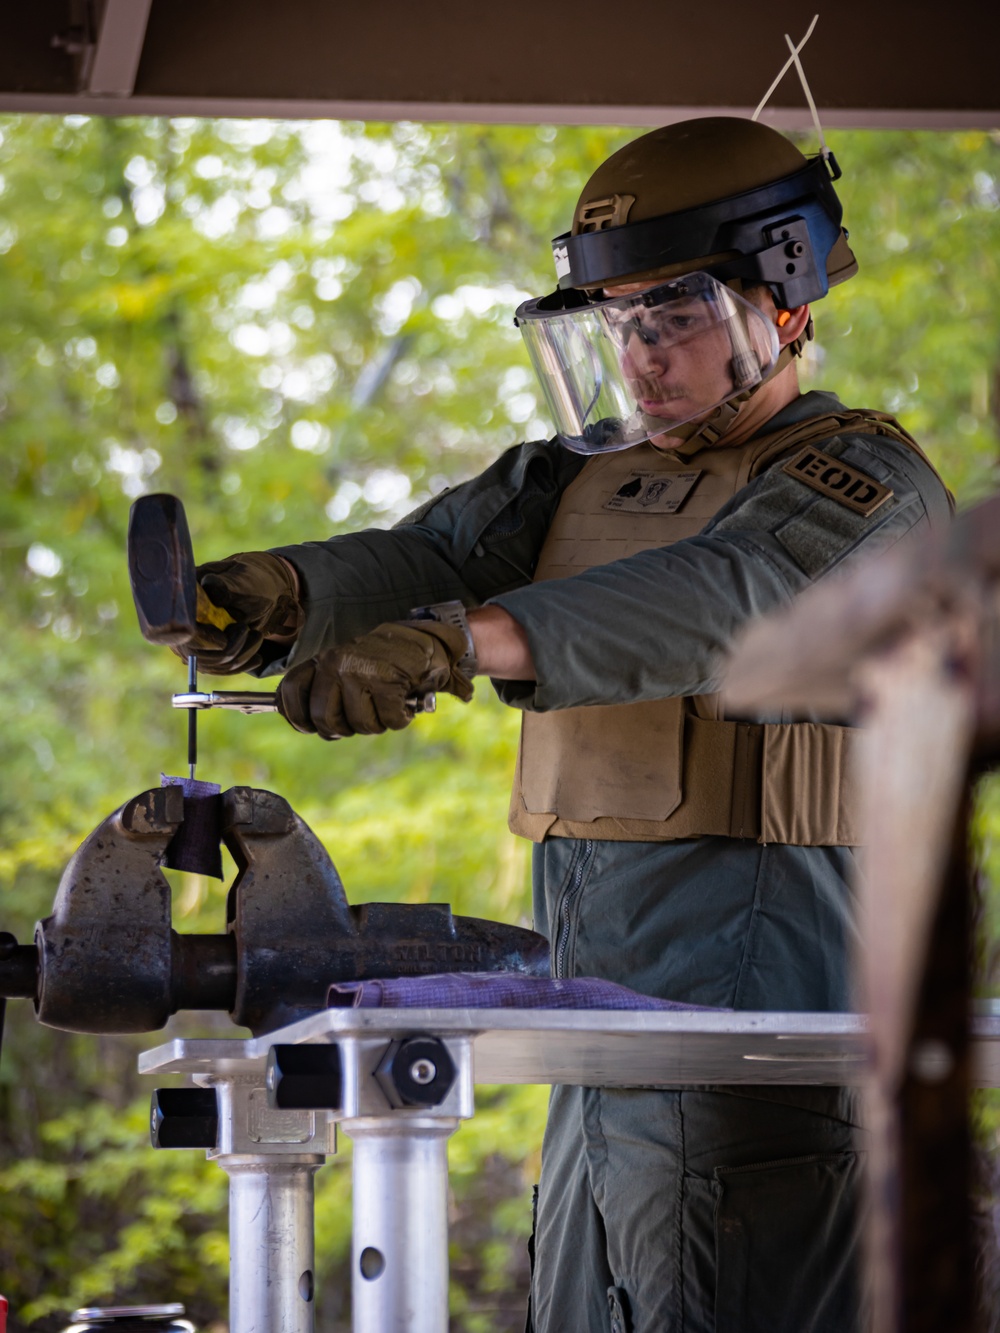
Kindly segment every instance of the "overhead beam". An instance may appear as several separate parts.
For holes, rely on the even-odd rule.
[[[321,119],[391,122],[404,121],[434,123],[658,126],[691,117],[719,115],[749,117],[754,108],[749,105],[596,105],[592,104],[358,101],[251,98],[197,98],[53,94],[49,95],[5,93],[0,89],[0,113],[70,114],[222,118]],[[822,123],[826,129],[880,129],[885,130],[994,131],[1000,128],[1000,98],[996,109],[876,110],[859,106],[823,112]],[[811,131],[811,114],[804,108],[780,108],[764,113],[759,119],[783,131]]]
[[[575,0],[505,0],[503,5],[469,6],[466,0],[436,0],[432,6],[397,0],[362,7],[316,0],[107,0],[34,1],[0,6],[0,110],[65,113],[443,120],[447,121],[653,124],[688,114],[749,113],[786,57],[785,34],[801,37],[809,19],[798,0],[771,0],[764,8],[730,0],[698,5],[686,0]],[[825,125],[832,127],[1000,129],[1000,105],[993,54],[1000,48],[1000,6],[973,0],[883,0],[841,0],[835,13],[824,13],[802,58]],[[789,72],[778,88],[765,116],[779,128],[808,128],[810,123],[799,81]],[[88,64],[80,53],[80,27],[86,29]]]

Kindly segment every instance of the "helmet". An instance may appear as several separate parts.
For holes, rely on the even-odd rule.
[[[559,286],[588,289],[705,269],[722,279],[769,285],[778,308],[791,308],[825,297],[829,287],[856,274],[857,264],[841,227],[842,208],[831,183],[841,175],[834,156],[807,158],[779,132],[746,118],[712,117],[676,123],[648,133],[619,150],[596,170],[581,193],[570,232],[552,241]]]
[[[792,353],[779,353],[774,326],[758,307],[743,298],[746,288],[766,284],[780,309],[811,303],[858,270],[841,224],[842,208],[831,183],[841,175],[832,154],[808,159],[780,133],[748,119],[713,117],[679,122],[644,135],[613,154],[590,178],[576,207],[571,231],[552,241],[559,287],[550,297],[522,304],[516,317],[564,444],[585,453],[624,448],[661,434],[693,434],[678,429],[715,411],[722,421],[715,439],[733,424],[737,409]],[[689,381],[695,371],[676,371],[673,383],[665,382],[665,360],[692,365],[697,352],[729,361],[725,377],[714,373],[696,389]],[[644,289],[606,294],[606,289],[633,285]],[[658,398],[652,382],[662,380]]]

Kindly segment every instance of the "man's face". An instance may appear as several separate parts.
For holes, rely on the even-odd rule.
[[[735,390],[732,371],[733,351],[726,323],[698,296],[647,311],[638,310],[620,326],[624,349],[620,364],[643,414],[673,421],[697,420]],[[606,296],[624,296],[650,289],[658,284],[638,283],[606,288]],[[665,435],[653,437],[652,443],[663,449],[681,442]]]
[[[611,452],[651,440],[660,449],[675,449],[721,406],[759,387],[776,366],[780,346],[779,323],[762,302],[733,291],[707,272],[695,270],[676,278],[618,284],[584,298],[559,293],[521,304],[516,318],[562,443],[583,455]],[[808,307],[802,307],[789,328],[798,337],[808,317]]]

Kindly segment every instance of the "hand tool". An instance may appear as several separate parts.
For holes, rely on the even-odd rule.
[[[155,493],[138,498],[131,507],[127,540],[130,581],[141,632],[148,642],[170,646],[187,643],[195,635],[197,623],[223,629],[236,622],[227,611],[214,605],[197,581],[193,549],[183,504],[177,497],[166,493]],[[194,778],[197,759],[197,712],[215,708],[251,714],[277,711],[276,693],[264,691],[198,690],[196,656],[188,656],[188,691],[172,695],[172,707],[188,710],[188,761],[190,778]],[[437,697],[432,693],[412,696],[406,701],[414,714],[435,711]]]

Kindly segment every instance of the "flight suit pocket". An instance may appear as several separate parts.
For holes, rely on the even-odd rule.
[[[859,1155],[850,1153],[789,1159],[736,1168],[717,1168],[714,1174],[718,1191],[715,1218],[716,1254],[716,1333],[850,1333],[860,1327],[857,1278],[858,1243],[856,1210],[860,1176]]]

